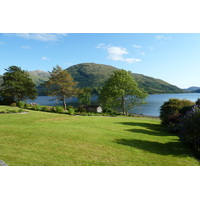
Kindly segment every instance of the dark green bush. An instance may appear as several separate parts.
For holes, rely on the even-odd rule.
[[[30,106],[30,104],[26,103],[25,102],[23,108],[26,109],[28,109]]]
[[[16,103],[12,103],[10,104],[12,107],[16,107]]]
[[[19,101],[18,106],[20,108],[24,108],[24,104],[26,104],[22,101]]]
[[[56,108],[56,112],[59,113],[63,113],[64,111],[63,107],[59,106],[54,107]]]
[[[39,105],[37,104],[35,106],[34,104],[34,109],[35,111],[39,111],[43,108]]]
[[[199,97],[195,103],[199,108],[200,106],[200,99]]]
[[[80,106],[77,110],[77,112],[83,113],[86,112],[86,109]]]
[[[181,140],[182,141],[187,145],[192,148],[196,155],[200,158],[200,109],[196,104],[191,110],[186,113],[184,117],[182,117],[180,124],[180,131],[179,136]]]
[[[50,112],[56,112],[56,108],[54,106],[50,108]]]
[[[76,111],[72,108],[69,108],[68,111],[70,115],[73,115],[75,112]]]
[[[181,100],[177,99],[173,98],[175,99],[170,99],[161,106],[160,111],[160,117],[162,125],[167,126],[169,125],[172,126],[172,124],[178,124],[180,121],[181,116],[183,116],[194,104],[195,103],[185,99]]]

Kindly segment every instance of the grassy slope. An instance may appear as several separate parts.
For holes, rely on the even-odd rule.
[[[158,165],[156,166],[166,165],[190,165],[199,165],[199,162],[192,156],[190,151],[179,141],[177,136],[171,135],[163,130],[158,120],[147,119],[143,118],[139,119],[123,118],[97,117],[72,116],[34,111],[30,111],[30,114],[4,114],[0,115],[0,159],[5,161],[9,165],[32,165],[41,166],[58,165],[62,166],[67,165],[79,166],[88,165],[115,165],[120,166],[124,165],[139,166]],[[4,109],[1,105],[0,109]]]

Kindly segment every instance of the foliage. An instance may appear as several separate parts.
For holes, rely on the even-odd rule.
[[[71,108],[69,108],[68,111],[70,115],[73,115],[75,113],[75,109]]]
[[[199,97],[195,103],[199,108],[200,106],[200,99]]]
[[[47,91],[47,92],[49,96],[53,96],[57,99],[63,102],[63,106],[66,111],[66,98],[77,96],[78,92],[79,94],[79,89],[77,88],[75,88],[77,84],[77,82],[74,82],[74,81],[70,74],[57,65],[52,71],[50,74],[50,78],[45,84],[48,90]]]
[[[10,105],[10,104],[15,102],[14,98],[12,97],[0,97],[0,105]],[[1,94],[1,90],[0,92]]]
[[[16,107],[16,103],[11,103],[12,108],[13,107]]]
[[[77,112],[83,113],[87,111],[85,110],[87,109],[83,108],[83,106],[79,106],[77,110]]]
[[[34,100],[36,97],[37,96],[35,86],[37,86],[33,82],[28,73],[20,68],[20,67],[15,66],[11,66],[4,70],[6,70],[6,71],[3,76],[3,82],[1,85],[1,96],[4,97],[11,97],[18,102],[22,100],[29,99],[30,99]]]
[[[124,114],[128,115],[128,111],[135,106],[144,103],[144,99],[147,97],[147,93],[139,89],[137,84],[132,77],[130,73],[124,70],[118,70],[114,72],[114,73],[108,80],[103,87],[99,96],[99,99],[104,109],[113,108],[111,109],[121,108],[123,113]]]
[[[195,153],[199,158],[200,156],[200,108],[196,105],[197,106],[193,106],[193,108],[186,113],[184,117],[183,116],[181,120],[180,127],[181,127],[179,136],[182,141],[193,149]]]
[[[178,124],[180,121],[180,117],[184,115],[194,104],[195,103],[185,99],[182,100],[173,98],[171,99],[170,99],[161,106],[160,111],[160,117],[162,125],[172,127],[174,127],[174,124]]]
[[[12,109],[6,108],[8,109],[0,110],[1,115],[2,114],[6,114],[15,113],[20,113],[25,111],[22,109]]]
[[[23,101],[19,101],[18,103],[18,107],[23,108],[24,108],[25,103]]]
[[[34,104],[34,110],[39,111],[42,109],[40,105],[36,104],[35,106]]]
[[[64,111],[63,107],[59,106],[54,107],[56,108],[56,112],[59,113],[63,113]]]
[[[56,108],[54,106],[50,108],[51,113],[52,112],[56,112]]]
[[[90,105],[91,98],[92,88],[83,88],[79,94],[78,95],[78,101],[80,104],[89,105]]]
[[[30,105],[31,104],[25,103],[24,102],[24,107],[22,108],[27,109],[28,109]]]

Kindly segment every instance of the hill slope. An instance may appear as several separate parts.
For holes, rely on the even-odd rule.
[[[78,86],[81,87],[90,87],[92,88],[97,87],[102,87],[104,82],[108,79],[113,72],[119,69],[109,65],[98,64],[94,63],[83,63],[75,65],[74,65],[66,69],[70,74],[71,74],[75,81],[79,82]],[[159,93],[180,93],[184,92],[183,90],[162,80],[153,78],[151,77],[140,74],[132,73],[132,75],[135,80],[138,84],[140,88],[144,89],[146,91],[150,94]],[[49,76],[50,76],[49,72],[45,72],[40,70],[34,70],[36,71],[31,71],[29,72],[30,76],[36,84],[39,95],[43,95],[44,94],[43,90],[44,88],[39,84],[43,83],[48,80]],[[2,77],[0,74],[0,85],[2,82]]]
[[[105,65],[92,63],[82,63],[70,67],[66,69],[72,76],[73,77],[75,81],[79,82],[79,87],[101,87],[103,84],[115,70],[119,70],[119,69],[109,65]],[[145,90],[150,94],[157,93],[180,93],[184,91],[175,86],[161,80],[150,77],[140,74],[132,73],[132,75],[136,82],[138,83],[139,87]]]

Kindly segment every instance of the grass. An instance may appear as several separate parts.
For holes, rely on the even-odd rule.
[[[72,116],[61,114],[41,112],[39,111],[31,111],[27,114],[4,114],[0,115],[0,158],[10,166],[88,166],[164,166],[195,166],[199,165],[199,161],[194,158],[190,150],[181,143],[176,135],[169,134],[161,127],[159,119],[143,118],[126,118],[83,116]],[[0,106],[0,110],[8,107]]]

